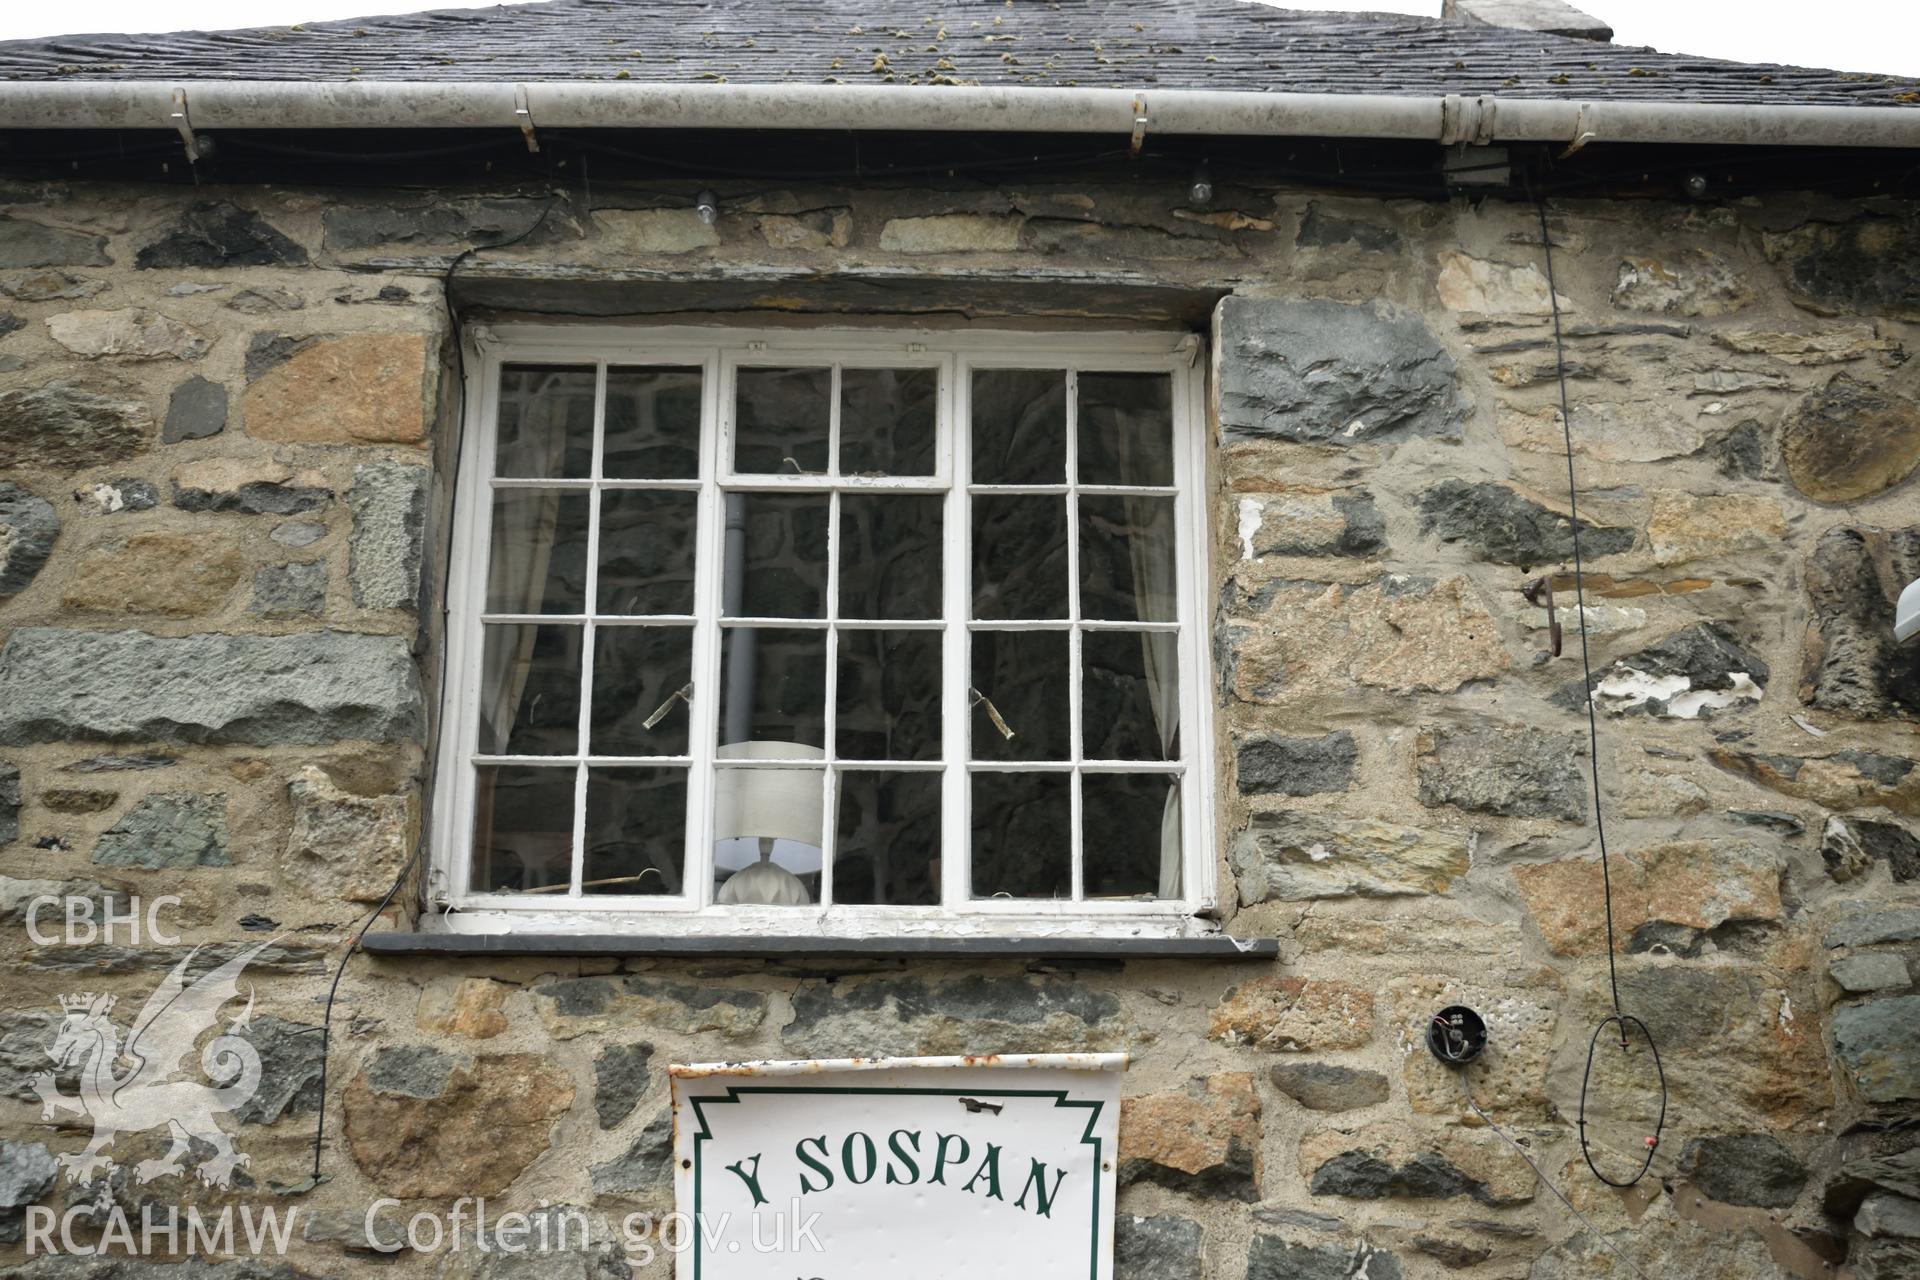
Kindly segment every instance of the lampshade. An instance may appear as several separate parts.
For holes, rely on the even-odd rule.
[[[779,741],[751,741],[718,746],[717,756],[723,767],[717,771],[715,795],[715,840],[746,838],[790,841],[818,848],[823,840],[823,778],[820,768],[725,768],[725,762],[737,760],[815,762],[823,760],[826,752],[814,746]]]

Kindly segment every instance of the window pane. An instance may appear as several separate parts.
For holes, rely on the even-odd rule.
[[[476,767],[475,818],[473,833],[471,886],[478,892],[523,890],[570,885],[572,835],[576,773],[574,768],[541,768],[516,765],[482,765]]]
[[[1153,774],[1084,774],[1082,781],[1084,892],[1089,899],[1180,897],[1181,822],[1177,779]]]
[[[725,503],[723,603],[726,616],[823,618],[827,579],[829,496],[823,495],[728,494]]]
[[[578,614],[584,611],[589,499],[585,493],[507,489],[494,492],[486,610],[492,613],[537,614]]]
[[[1173,760],[1179,758],[1179,728],[1178,636],[1167,632],[1088,632],[1082,634],[1083,696],[1082,701],[1083,757],[1092,760]]]
[[[478,753],[492,755],[573,755],[577,744],[583,627],[549,624],[516,624],[484,626]]]
[[[694,608],[694,575],[698,496],[692,493],[609,489],[601,493],[598,582],[598,611],[605,614],[691,614]]]
[[[980,760],[1069,760],[1069,637],[1066,631],[982,632],[971,635],[972,706],[969,718],[972,758]]]
[[[731,627],[723,630],[721,664],[721,745],[754,742],[801,743],[818,749],[825,746],[825,669],[826,631]]]
[[[943,498],[936,496],[903,496],[849,493],[841,497],[840,556],[841,616],[868,619],[933,619],[942,616]]]
[[[1063,773],[1019,773],[977,772],[971,776],[971,816],[972,892],[973,897],[1066,898],[1071,896],[1070,775]]]
[[[699,368],[609,368],[608,373],[602,475],[613,479],[692,479],[698,477],[701,424],[701,372]]]
[[[682,856],[685,845],[687,771],[675,768],[636,769],[598,768],[588,770],[582,893],[592,895],[678,895],[683,892]]]
[[[1079,408],[1077,416],[1078,482],[1082,484],[1163,486],[1173,485],[1171,377],[1165,374],[1082,374],[1078,378]]]
[[[937,773],[846,772],[839,776],[833,898],[840,904],[938,905],[940,901],[940,856],[941,776]]]
[[[596,628],[590,753],[603,756],[682,755],[688,752],[691,705],[676,694],[685,690],[692,680],[691,628],[678,627],[602,626]],[[655,719],[651,730],[645,722]]]
[[[974,618],[982,620],[1064,618],[1068,615],[1066,501],[1062,496],[977,496],[972,499],[973,579]]]
[[[770,474],[824,474],[827,470],[830,421],[831,369],[741,368],[736,371],[736,398],[734,468],[737,473]]]
[[[1176,574],[1173,498],[1084,496],[1079,499],[1080,535],[1081,616],[1091,619],[1133,621],[1176,621]]]
[[[860,630],[840,632],[838,643],[836,754],[844,759],[937,760],[941,755],[941,676],[943,635],[936,631],[885,632]]]
[[[843,368],[841,380],[840,474],[850,476],[931,476],[937,471],[935,454],[938,372],[934,369],[883,370]]]
[[[749,769],[722,766],[715,771],[715,901],[729,905],[807,905],[818,902],[823,856],[824,769],[788,767]],[[721,747],[721,757],[795,758],[792,751],[777,750],[786,744],[751,743],[742,748]]]
[[[585,478],[591,474],[594,400],[596,373],[591,366],[508,365],[502,369],[497,420],[495,476],[522,478]]]
[[[1060,371],[980,370],[972,377],[972,484],[1056,484],[1065,483],[1066,374]]]

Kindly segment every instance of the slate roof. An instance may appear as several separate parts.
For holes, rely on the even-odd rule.
[[[1400,15],[1304,12],[1230,0],[556,0],[547,4],[501,6],[237,31],[156,35],[86,35],[0,43],[0,80],[376,80],[443,81],[612,80],[731,83],[1151,87],[1422,96],[1451,93],[1580,100],[1920,106],[1920,80],[1733,62]]]

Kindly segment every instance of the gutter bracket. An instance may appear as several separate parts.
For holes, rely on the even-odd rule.
[[[515,117],[530,153],[538,153],[540,148],[533,118],[531,114],[527,90],[525,84],[516,84],[515,89]]]
[[[1132,128],[1129,147],[1130,157],[1137,158],[1142,151],[1149,123],[1144,94],[1138,94],[1133,98],[1132,115]]]
[[[1577,108],[1574,134],[1570,143],[1558,158],[1564,160],[1574,155],[1597,136],[1596,132],[1589,127],[1588,114],[1591,104],[1581,103]]]
[[[187,95],[184,86],[172,89],[171,100],[172,105],[168,120],[181,136],[186,156],[190,163],[197,163],[201,156],[200,147],[189,117]]]

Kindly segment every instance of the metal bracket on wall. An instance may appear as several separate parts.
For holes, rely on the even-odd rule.
[[[190,120],[186,90],[177,86],[171,93],[172,106],[169,115],[169,121],[181,136],[186,156],[191,163],[197,163],[201,157],[201,149]]]

